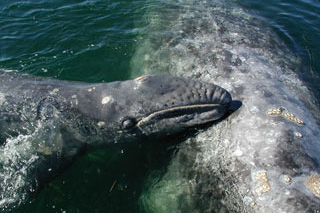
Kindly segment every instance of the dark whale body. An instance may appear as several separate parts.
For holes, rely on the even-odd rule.
[[[0,203],[3,209],[12,203],[20,202],[27,192],[34,192],[45,182],[52,178],[78,154],[88,147],[95,147],[102,148],[109,144],[116,143],[127,143],[135,141],[142,137],[161,137],[180,132],[187,128],[219,119],[227,112],[231,99],[230,94],[219,86],[167,75],[144,76],[129,81],[93,84],[76,82],[61,81],[48,78],[42,78],[14,72],[1,72],[0,77],[0,119],[1,157],[0,162],[2,166],[0,172],[1,188]]]

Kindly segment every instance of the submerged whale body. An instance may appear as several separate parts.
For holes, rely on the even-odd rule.
[[[2,166],[0,170],[1,189],[0,203],[3,210],[12,203],[20,202],[28,191],[34,192],[46,181],[55,176],[57,172],[69,162],[82,150],[87,147],[97,147],[102,148],[110,143],[133,142],[144,136],[161,137],[173,134],[194,126],[217,120],[226,113],[232,99],[229,93],[221,87],[211,84],[165,75],[143,76],[130,81],[91,84],[87,83],[60,81],[52,79],[30,76],[25,74],[1,72],[0,77],[0,117],[1,153],[0,162]]]

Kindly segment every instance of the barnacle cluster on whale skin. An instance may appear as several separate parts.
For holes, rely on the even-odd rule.
[[[305,184],[310,191],[316,196],[320,198],[320,175],[316,174],[312,174],[305,182]]]
[[[297,124],[302,125],[304,124],[303,120],[302,120],[291,113],[287,112],[284,111],[286,111],[285,108],[281,107],[277,108],[274,108],[268,109],[267,114],[271,116],[280,117],[282,117],[288,120]]]
[[[286,175],[285,174],[282,178],[283,182],[287,184],[291,184],[292,182],[292,178],[290,176]]]
[[[256,193],[260,196],[264,193],[268,192],[269,190],[270,192],[271,186],[268,180],[267,172],[265,171],[258,171],[256,174],[256,179],[258,183],[256,189]]]

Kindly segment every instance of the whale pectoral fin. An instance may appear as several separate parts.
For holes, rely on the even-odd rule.
[[[86,148],[87,147],[86,138],[79,134],[80,133],[76,134],[68,129],[64,128],[61,128],[60,131],[61,137],[63,144],[62,154],[64,159],[72,160],[76,157],[83,153],[83,152]]]
[[[28,154],[36,156],[35,162],[33,162],[32,166],[27,168],[25,177],[26,181],[29,185],[24,186],[27,188],[32,188],[34,193],[36,193],[46,185],[50,181],[71,164],[75,158],[81,154],[84,147],[85,147],[83,143],[72,136],[73,134],[68,131],[59,121],[54,120],[41,125],[41,130],[28,142],[32,144],[32,151]]]

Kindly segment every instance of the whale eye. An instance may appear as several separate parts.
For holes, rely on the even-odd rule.
[[[125,118],[124,120],[123,118],[122,124],[122,128],[124,129],[128,129],[134,127],[136,124],[136,120],[132,118]]]

